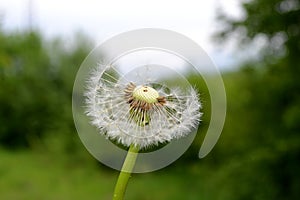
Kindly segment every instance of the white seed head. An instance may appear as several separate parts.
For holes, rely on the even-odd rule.
[[[107,80],[101,77],[107,72],[98,72],[96,69],[91,75],[88,81],[86,95],[86,114],[90,117],[92,124],[99,128],[101,134],[105,135],[109,139],[116,141],[126,146],[133,144],[140,148],[144,148],[162,143],[169,142],[173,139],[177,139],[185,136],[198,126],[201,115],[200,111],[201,105],[198,99],[198,95],[192,87],[185,91],[181,91],[177,89],[168,88],[168,92],[166,92],[166,86],[148,83],[144,85],[136,86],[132,81],[125,84],[121,84],[115,79],[111,80]]]

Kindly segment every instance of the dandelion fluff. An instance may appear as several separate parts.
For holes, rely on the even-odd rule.
[[[178,139],[187,135],[198,125],[201,115],[200,111],[201,105],[199,101],[197,92],[192,87],[184,91],[177,89],[169,88],[167,93],[163,85],[149,82],[137,85],[136,83],[129,81],[127,83],[121,82],[115,77],[106,71],[96,69],[91,73],[87,82],[86,99],[86,113],[90,118],[92,124],[98,128],[100,133],[106,136],[108,139],[116,141],[121,144],[126,146],[135,145],[141,149],[157,145],[163,143],[169,142],[174,139]]]

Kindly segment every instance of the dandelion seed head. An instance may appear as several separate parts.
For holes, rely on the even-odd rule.
[[[148,82],[144,84],[136,85],[136,83],[128,81],[127,83],[119,82],[118,79],[112,76],[105,71],[100,73],[96,70],[91,73],[87,82],[86,99],[86,114],[91,118],[91,123],[99,129],[100,134],[105,135],[108,139],[116,141],[121,144],[127,146],[133,144],[141,148],[143,148],[169,142],[174,139],[178,139],[187,135],[193,131],[198,125],[201,115],[200,111],[201,105],[198,99],[198,95],[194,88],[191,87],[185,90],[170,88],[160,84]],[[106,79],[110,76],[110,80]]]

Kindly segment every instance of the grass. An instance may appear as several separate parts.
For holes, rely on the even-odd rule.
[[[104,167],[100,167],[92,162],[76,161],[68,159],[65,155],[56,155],[52,153],[46,153],[26,151],[14,152],[4,150],[0,150],[0,200],[30,200],[34,199],[49,200],[66,200],[70,199],[75,200],[87,199],[92,200],[103,200],[110,199],[113,193],[114,185],[117,179],[118,172]],[[179,200],[183,199],[190,200],[206,199],[204,187],[204,178],[208,179],[208,175],[199,169],[197,165],[190,167],[188,171],[173,166],[159,171],[146,174],[134,174],[129,183],[128,189],[124,199],[136,200],[165,199]]]
[[[0,199],[5,200],[22,200],[43,199],[47,200],[54,199],[61,200],[74,199],[109,199],[112,192],[113,184],[112,180],[116,178],[116,175],[109,175],[100,170],[90,165],[78,165],[62,160],[61,156],[47,155],[41,155],[40,153],[24,152],[15,153],[2,151],[0,153],[1,160],[0,167]]]
[[[84,156],[78,154],[69,155],[52,152],[32,151],[23,151],[13,152],[0,149],[0,199],[3,200],[74,200],[111,200],[115,185],[119,172],[108,168],[97,163],[86,151]],[[247,157],[243,158],[224,157],[223,161],[214,162],[214,155],[198,161],[195,154],[195,161],[187,163],[185,155],[170,166],[154,172],[143,174],[133,174],[128,186],[125,196],[125,200],[195,200],[222,200],[245,199],[274,199],[276,194],[273,190],[274,186],[269,176],[263,172],[259,171],[262,167],[261,163]]]

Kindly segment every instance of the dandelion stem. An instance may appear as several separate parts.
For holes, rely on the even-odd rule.
[[[129,149],[126,157],[124,162],[120,173],[115,187],[113,198],[113,200],[123,200],[127,185],[130,177],[131,177],[131,173],[135,164],[139,149],[135,145],[131,145]]]

